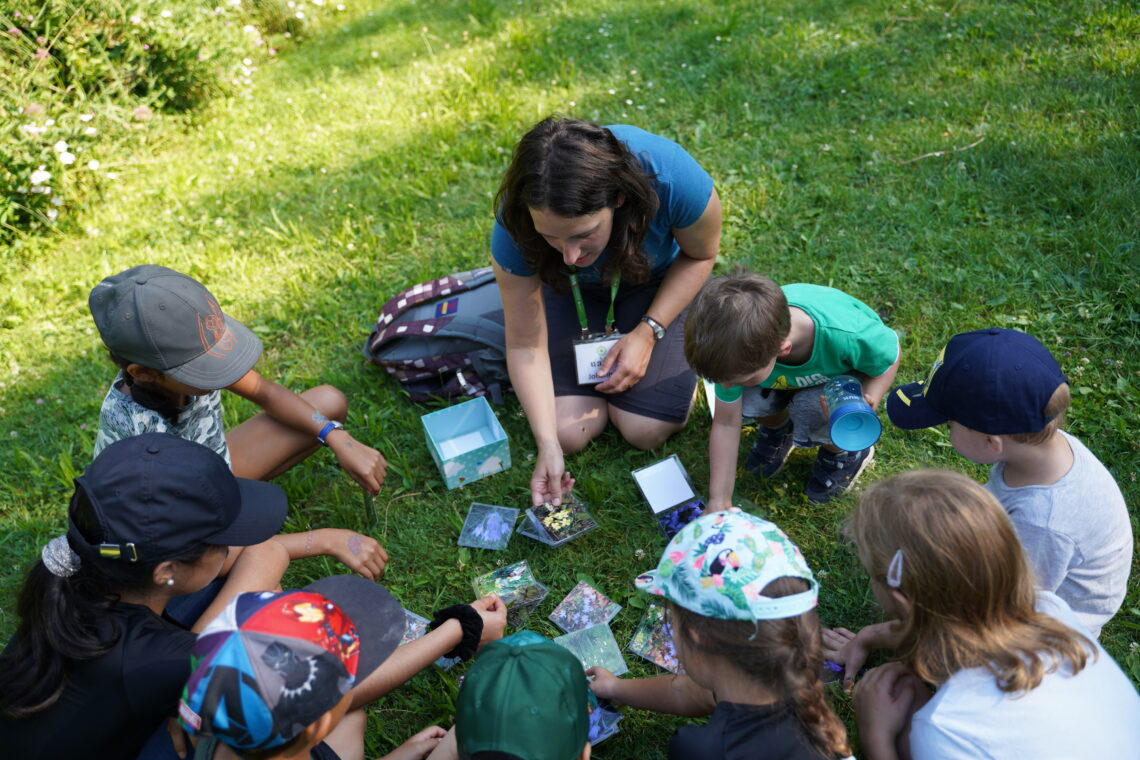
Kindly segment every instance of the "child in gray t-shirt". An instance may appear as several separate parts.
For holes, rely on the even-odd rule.
[[[1037,585],[1063,598],[1094,637],[1122,604],[1130,571],[1133,543],[1130,522],[1123,495],[1109,471],[1077,438],[1059,430],[1071,398],[1067,381],[1055,359],[1038,340],[1020,331],[994,328],[955,335],[940,354],[927,380],[899,387],[888,396],[888,413],[895,426],[910,430],[948,423],[951,442],[962,457],[992,466],[988,487],[1009,515],[1037,577]]]

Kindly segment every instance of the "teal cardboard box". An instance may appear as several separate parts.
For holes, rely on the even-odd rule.
[[[444,409],[424,415],[422,419],[428,447],[449,489],[453,489],[509,468],[511,463],[508,439],[505,432],[485,398],[478,397]]]

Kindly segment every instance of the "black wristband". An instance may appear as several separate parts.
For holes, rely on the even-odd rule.
[[[443,656],[450,658],[458,658],[465,661],[471,658],[476,652],[480,643],[483,630],[483,619],[475,609],[469,604],[460,604],[435,611],[433,619],[429,625],[430,630],[434,630],[448,620],[455,619],[460,623],[462,630],[462,639],[458,645]]]

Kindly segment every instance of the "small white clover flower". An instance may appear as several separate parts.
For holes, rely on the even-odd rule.
[[[41,185],[49,181],[52,175],[41,166],[37,170],[32,172],[29,178],[33,185]]]
[[[79,120],[82,122],[87,122],[91,121],[94,117],[94,113],[84,113],[79,116]]]
[[[84,130],[84,134],[88,136],[93,136],[97,134],[98,130],[94,127],[89,127]]]
[[[60,154],[59,158],[60,162],[66,165],[70,165],[75,163],[76,157],[73,153],[65,151]]]
[[[67,151],[69,147],[68,143],[66,141],[60,140],[53,147],[55,151],[59,153],[63,153]]]
[[[168,10],[164,10],[160,12],[160,16],[163,18],[171,18],[173,15],[172,11]]]
[[[129,19],[130,23],[134,25],[140,25],[144,19],[138,15],[132,15]]]
[[[87,168],[93,171],[98,170],[100,166],[100,161],[93,159],[87,163]]]

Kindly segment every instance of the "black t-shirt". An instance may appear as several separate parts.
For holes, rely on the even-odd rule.
[[[177,702],[190,672],[189,655],[197,635],[139,605],[120,603],[111,607],[109,619],[100,623],[100,634],[109,638],[113,630],[112,620],[119,622],[123,633],[115,647],[98,660],[72,662],[67,669],[68,681],[61,697],[46,710],[23,720],[0,717],[0,746],[6,756],[32,760],[68,760],[72,758],[98,758],[102,760],[134,760],[146,740],[167,717],[175,714]]]
[[[689,725],[677,729],[670,743],[669,760],[825,760],[812,746],[791,709],[785,704],[757,706],[720,702],[706,725]]]

